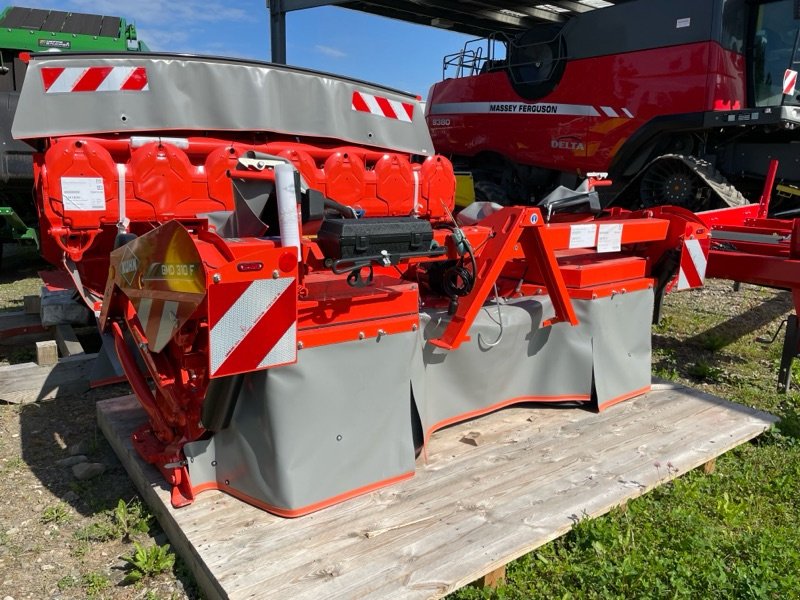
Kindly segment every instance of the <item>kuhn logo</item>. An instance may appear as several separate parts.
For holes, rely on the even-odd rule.
[[[551,148],[559,150],[581,151],[585,151],[585,146],[579,138],[575,137],[562,137],[562,138],[551,139]]]
[[[132,285],[139,267],[139,263],[138,259],[129,247],[126,247],[120,262],[120,272],[125,281],[130,285]]]

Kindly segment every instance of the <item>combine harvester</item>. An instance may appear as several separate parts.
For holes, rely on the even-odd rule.
[[[218,489],[278,515],[296,517],[414,475],[415,457],[436,429],[516,403],[531,401],[584,404],[601,409],[650,390],[650,325],[655,295],[677,277],[680,289],[701,285],[709,240],[705,226],[689,211],[665,207],[641,212],[573,213],[535,207],[478,205],[453,218],[455,179],[450,161],[434,153],[421,106],[414,97],[359,81],[264,63],[165,55],[51,56],[32,57],[13,134],[37,145],[35,180],[46,257],[67,267],[86,291],[101,296],[101,329],[112,335],[124,370],[149,420],[134,435],[134,447],[171,483],[173,506],[187,505],[202,490]]]
[[[796,312],[788,319],[778,389],[788,389],[792,361],[800,352],[797,312],[800,307],[800,247],[794,217],[800,214],[800,173],[797,155],[800,127],[800,96],[797,77],[800,66],[800,3],[787,0],[629,0],[593,10],[566,13],[565,21],[539,24],[517,34],[501,33],[468,42],[462,51],[444,58],[444,79],[430,89],[426,115],[436,150],[452,159],[457,171],[472,173],[475,198],[537,203],[559,184],[572,185],[592,172],[606,172],[605,205],[639,208],[669,204],[694,210],[711,226],[713,241],[707,276],[792,290]],[[473,190],[465,185],[464,201],[469,203]],[[761,205],[747,205],[746,200],[756,200],[761,192]]]
[[[740,205],[760,194],[771,157],[781,160],[779,180],[791,185],[773,208],[780,211],[796,203],[800,192],[800,170],[795,159],[800,121],[800,95],[797,84],[799,4],[791,0],[627,0],[611,6],[606,3],[583,3],[605,7],[586,11],[572,1],[562,10],[557,2],[542,6],[565,20],[539,24],[517,34],[501,33],[469,42],[462,51],[444,58],[444,80],[432,86],[426,107],[435,148],[454,162],[457,171],[472,172],[477,199],[537,202],[559,184],[572,186],[592,172],[607,172],[614,185],[603,194],[607,203],[636,208],[668,203],[697,211]]]

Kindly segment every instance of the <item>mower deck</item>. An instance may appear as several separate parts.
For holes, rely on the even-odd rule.
[[[596,414],[579,408],[529,405],[507,409],[433,433],[427,448],[427,459],[418,457],[415,477],[298,519],[286,519],[269,514],[220,492],[202,493],[192,505],[176,510],[170,505],[170,491],[159,472],[141,460],[132,447],[131,433],[146,417],[133,395],[99,402],[97,422],[208,598],[327,597],[380,598],[437,598],[467,584],[568,531],[577,519],[599,516],[618,505],[707,462],[762,433],[777,419],[770,415],[684,387],[654,385],[654,391]]]

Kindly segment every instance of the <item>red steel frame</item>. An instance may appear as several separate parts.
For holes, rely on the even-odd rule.
[[[706,276],[775,288],[786,289],[791,292],[794,306],[794,314],[789,317],[778,377],[778,387],[780,391],[787,392],[791,377],[791,365],[794,358],[800,356],[800,333],[797,316],[800,311],[800,219],[767,218],[772,191],[779,162],[772,159],[760,203],[706,212],[700,215],[712,231],[712,240]]]

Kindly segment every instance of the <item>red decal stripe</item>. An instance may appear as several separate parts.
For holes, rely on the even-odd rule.
[[[64,71],[64,68],[56,67],[41,68],[41,74],[45,92],[49,90],[58,78]]]
[[[213,328],[244,293],[253,282],[237,282],[233,283],[225,283],[212,287],[209,296],[209,326]]]
[[[95,91],[105,79],[112,70],[112,67],[91,67],[86,69],[82,75],[73,86],[71,92],[84,92]]]
[[[289,285],[268,310],[227,357],[217,370],[215,375],[230,374],[255,370],[268,351],[273,348],[290,327],[295,324],[295,298],[297,291],[295,285]],[[286,316],[290,316],[286,323],[280,323]]]
[[[406,113],[411,121],[413,118],[413,114],[414,108],[413,104],[407,103],[403,103],[402,105],[406,112]]]
[[[375,100],[383,112],[383,116],[393,119],[398,119],[397,115],[389,102],[386,98],[375,96]]]
[[[362,112],[371,112],[368,106],[359,92],[353,92],[352,104],[355,109]]]
[[[122,85],[120,89],[126,91],[140,91],[148,84],[147,73],[145,67],[136,67],[126,81]]]

